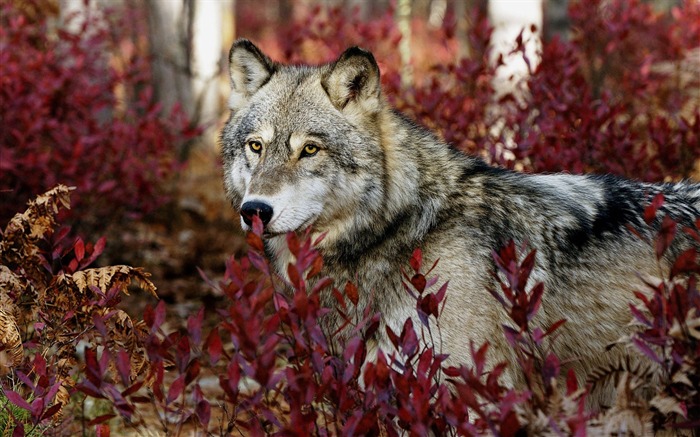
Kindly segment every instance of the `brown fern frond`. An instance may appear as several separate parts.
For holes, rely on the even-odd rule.
[[[22,363],[23,355],[23,349],[21,337],[15,319],[10,312],[6,312],[4,309],[0,308],[0,376],[8,374],[17,366]]]
[[[111,316],[108,321],[108,325],[111,336],[109,340],[109,345],[115,350],[119,348],[123,349],[130,355],[131,369],[131,379],[138,377],[148,364],[147,355],[139,336],[137,329],[130,316],[124,311],[118,309],[111,312]]]
[[[149,279],[150,273],[146,272],[140,268],[136,268],[124,265],[117,265],[84,270],[76,272],[72,275],[72,279],[80,291],[84,292],[92,286],[96,287],[104,293],[114,286],[119,287],[122,292],[128,295],[128,287],[134,280],[138,286],[148,292],[155,297],[157,297],[155,285]]]
[[[56,224],[55,217],[60,207],[69,208],[70,204],[69,198],[70,192],[74,189],[63,185],[59,185],[34,199],[28,202],[28,209],[23,213],[18,213],[10,220],[3,233],[3,237],[0,241],[0,264],[6,265],[12,272],[21,266],[27,279],[40,286],[47,286],[46,274],[41,265],[37,243],[43,236],[52,233]]]
[[[626,374],[638,381],[643,382],[649,381],[657,372],[656,368],[649,362],[634,360],[627,354],[625,358],[611,364],[594,369],[589,375],[586,382],[590,387],[591,392],[597,388],[607,386],[612,378],[615,385],[618,385],[621,376]]]
[[[28,209],[23,213],[16,214],[10,221],[4,231],[4,238],[0,245],[0,255],[8,255],[17,239],[17,237],[26,236],[30,242],[34,242],[43,236],[47,233],[52,231],[55,224],[55,217],[59,210],[59,205],[70,210],[70,192],[76,188],[63,185],[59,185],[34,199],[28,202]]]
[[[634,394],[637,388],[647,380],[638,378],[640,377],[625,370],[619,379],[617,386],[615,403],[601,418],[603,425],[603,435],[614,435],[645,436],[653,434],[652,414],[649,410],[647,403],[644,399]]]
[[[16,276],[6,265],[0,265],[0,308],[12,315],[15,319],[15,321],[21,323],[20,321],[21,315],[17,307],[16,302],[18,299],[29,286],[29,284],[20,277]]]
[[[55,402],[61,404],[61,408],[52,418],[52,423],[58,423],[62,420],[64,407],[70,403],[70,390],[75,386],[75,382],[71,375],[71,370],[77,366],[77,360],[71,356],[72,357],[60,358],[57,362],[58,371],[56,377],[61,384],[56,395]],[[64,349],[60,355],[66,356],[69,355],[68,349]]]

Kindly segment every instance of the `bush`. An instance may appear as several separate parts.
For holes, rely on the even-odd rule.
[[[122,15],[124,23],[103,21],[119,15],[105,13],[102,18],[93,15],[86,18],[79,32],[73,33],[62,28],[53,29],[50,18],[28,14],[29,8],[19,8],[20,2],[4,2],[0,11],[0,147],[0,190],[3,200],[0,206],[0,222],[4,223],[33,196],[61,183],[77,187],[72,218],[80,229],[97,232],[110,223],[118,223],[151,211],[165,200],[167,182],[176,166],[172,157],[175,145],[196,134],[180,110],[165,115],[152,97],[149,62],[138,56],[124,57],[119,67],[109,56],[121,42],[120,37],[110,34],[110,28],[122,29],[129,18]]]
[[[225,299],[213,315],[201,309],[188,317],[185,327],[168,333],[165,302],[146,308],[142,321],[133,319],[116,307],[129,282],[136,281],[153,293],[154,287],[142,271],[125,266],[87,268],[104,245],[52,243],[65,232],[55,232],[54,213],[67,199],[68,189],[59,187],[32,202],[28,211],[13,218],[0,244],[3,349],[10,352],[6,366],[16,380],[3,378],[3,391],[9,402],[2,407],[16,432],[68,433],[94,426],[98,434],[125,427],[138,431],[155,419],[165,434],[188,432],[255,435],[280,434],[307,435],[427,435],[516,435],[554,432],[562,434],[611,433],[624,429],[639,430],[636,435],[663,429],[693,428],[700,419],[700,332],[700,295],[696,287],[700,267],[695,250],[680,254],[667,279],[650,286],[651,296],[636,292],[641,305],[631,307],[631,315],[640,325],[640,330],[624,341],[646,359],[645,364],[634,367],[627,363],[593,374],[590,385],[621,375],[617,403],[594,421],[584,407],[588,388],[579,385],[573,372],[561,376],[561,363],[550,347],[563,320],[545,328],[531,324],[546,293],[541,283],[525,288],[534,265],[534,251],[522,258],[514,242],[492,254],[501,277],[500,290],[490,291],[511,318],[503,333],[517,356],[525,386],[515,390],[499,382],[507,364],[486,368],[488,345],[472,345],[473,366],[446,367],[445,358],[427,345],[439,329],[439,317],[447,289],[426,271],[418,249],[407,263],[404,288],[415,300],[419,327],[409,317],[400,333],[386,328],[395,351],[375,351],[367,340],[380,328],[379,314],[356,313],[361,294],[350,282],[339,289],[330,279],[318,276],[323,262],[307,236],[287,235],[288,247],[298,261],[288,269],[290,281],[282,287],[262,254],[262,224],[258,219],[247,238],[252,250],[240,260],[229,259],[223,279],[216,284],[207,280]],[[667,218],[654,245],[660,260],[674,237],[676,225]],[[347,323],[331,333],[321,320],[329,311],[337,311]],[[88,399],[101,400],[108,411],[97,412],[75,404]],[[663,199],[656,199],[644,212],[649,221],[655,220]],[[332,308],[321,304],[321,293],[336,297]],[[646,403],[638,390],[650,390],[655,396]],[[697,230],[690,230],[691,237],[700,242]],[[372,352],[377,358],[364,362]]]

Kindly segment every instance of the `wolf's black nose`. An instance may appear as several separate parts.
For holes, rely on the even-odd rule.
[[[267,225],[272,217],[273,213],[273,208],[267,204],[262,202],[256,201],[251,201],[249,202],[245,202],[241,207],[241,215],[245,223],[250,226],[252,223],[252,219],[254,215],[258,215],[264,225]]]

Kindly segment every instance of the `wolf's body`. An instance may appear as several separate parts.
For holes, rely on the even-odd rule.
[[[335,63],[321,66],[284,66],[273,62],[248,41],[236,41],[230,54],[233,93],[230,102],[232,114],[222,133],[225,187],[233,206],[241,210],[243,229],[249,229],[251,214],[259,214],[266,224],[266,252],[281,273],[291,260],[283,234],[313,226],[314,233],[327,233],[319,247],[324,261],[324,273],[341,285],[352,280],[367,294],[360,300],[382,314],[382,322],[399,332],[406,318],[415,316],[415,303],[402,287],[402,274],[414,248],[422,248],[426,266],[437,260],[438,285],[449,279],[446,305],[440,320],[443,352],[449,353],[451,363],[470,363],[469,342],[490,342],[493,360],[514,359],[501,331],[507,316],[487,290],[496,286],[491,252],[511,239],[538,250],[532,280],[545,282],[545,294],[538,322],[545,327],[564,317],[567,321],[555,346],[560,358],[578,358],[572,364],[580,377],[595,367],[620,358],[617,348],[605,353],[605,346],[620,338],[630,320],[629,303],[636,301],[631,291],[644,288],[640,275],[661,276],[653,248],[629,231],[629,225],[651,236],[641,216],[645,205],[657,192],[665,193],[664,211],[687,227],[700,216],[700,184],[645,184],[608,176],[526,175],[489,166],[479,159],[463,155],[390,108],[381,97],[378,68],[371,54],[356,48],[349,49]],[[679,232],[678,238],[663,264],[693,243]],[[381,349],[392,350],[382,328],[375,339]],[[512,383],[517,384],[517,375],[511,373]]]

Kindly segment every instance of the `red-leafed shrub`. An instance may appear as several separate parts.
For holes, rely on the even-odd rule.
[[[529,284],[536,252],[522,258],[514,242],[493,253],[500,289],[489,290],[509,318],[503,332],[517,359],[517,369],[507,369],[505,362],[487,366],[488,344],[472,345],[472,365],[448,368],[445,357],[430,346],[440,327],[440,312],[449,289],[424,269],[420,249],[408,260],[403,285],[415,302],[417,318],[408,318],[399,333],[381,325],[381,314],[357,313],[363,299],[372,299],[352,284],[336,284],[320,275],[323,261],[307,235],[288,234],[287,243],[297,262],[288,266],[288,281],[276,275],[263,255],[262,224],[258,218],[247,238],[251,249],[241,260],[229,259],[223,279],[209,284],[223,297],[214,314],[196,310],[181,329],[168,328],[166,302],[147,307],[140,322],[116,307],[129,282],[135,281],[151,292],[155,289],[141,270],[123,266],[86,269],[105,244],[66,243],[66,231],[54,231],[56,208],[67,203],[67,189],[61,186],[31,203],[29,211],[12,219],[0,241],[0,303],[0,326],[6,359],[0,369],[15,376],[3,379],[0,394],[0,424],[19,432],[68,433],[94,426],[97,431],[130,428],[139,433],[153,419],[164,433],[206,432],[222,435],[403,435],[536,435],[549,432],[569,435],[610,434],[624,428],[649,433],[653,430],[696,427],[700,418],[698,366],[700,362],[700,295],[697,290],[698,259],[695,250],[682,253],[672,266],[669,278],[636,295],[642,303],[629,308],[640,329],[624,341],[645,358],[646,364],[621,363],[616,367],[598,370],[591,379],[593,385],[622,374],[615,405],[593,421],[585,406],[588,387],[581,387],[572,371],[562,376],[562,364],[551,348],[564,319],[546,327],[532,325],[546,293],[541,283]],[[663,201],[657,198],[646,210],[645,218],[664,222],[653,245],[660,260],[677,234],[676,224],[657,213]],[[394,348],[378,352],[369,340],[378,329],[385,329]],[[506,370],[521,374],[522,388],[504,386],[500,377]],[[322,317],[337,311],[345,325],[330,332]],[[103,402],[101,410],[81,408],[70,398]],[[655,396],[648,401],[637,393],[640,388]],[[700,242],[696,229],[683,229],[694,239]]]
[[[601,2],[573,3],[570,10],[574,36],[570,44],[556,39],[543,44],[541,63],[532,68],[524,84],[524,97],[506,96],[501,102],[507,104],[505,112],[505,130],[500,136],[503,142],[512,146],[515,161],[534,171],[557,171],[609,173],[647,180],[657,180],[687,178],[692,174],[700,156],[700,106],[692,90],[700,85],[698,76],[683,70],[699,68],[692,65],[693,45],[680,30],[686,28],[697,35],[700,6],[695,2],[685,2],[682,9],[674,7],[672,16],[664,16],[641,2]],[[522,40],[516,49],[525,56]]]
[[[0,223],[4,223],[33,196],[61,183],[77,187],[72,215],[87,229],[94,229],[151,211],[164,200],[166,182],[175,168],[173,153],[175,146],[197,132],[188,128],[189,123],[180,110],[164,115],[152,97],[149,65],[146,59],[135,56],[124,56],[119,67],[110,56],[120,42],[119,37],[110,33],[111,28],[124,28],[113,14],[87,17],[78,32],[73,33],[63,28],[53,28],[55,19],[25,14],[26,10],[15,6],[22,2],[5,2],[0,13],[0,132]]]

